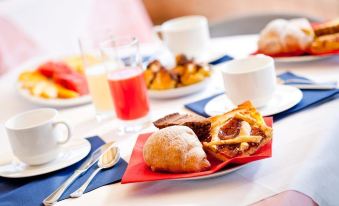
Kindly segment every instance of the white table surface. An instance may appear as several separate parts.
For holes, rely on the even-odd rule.
[[[274,124],[273,157],[253,163],[231,174],[217,178],[195,181],[170,181],[129,184],[122,185],[118,183],[102,187],[84,195],[78,199],[68,199],[60,202],[60,205],[182,205],[188,206],[199,205],[247,205],[273,195],[290,188],[302,167],[304,162],[312,153],[316,145],[327,140],[321,136],[329,128],[328,124],[324,119],[334,120],[339,114],[339,99],[334,100],[308,109],[288,117]],[[60,118],[66,120],[73,126],[74,138],[82,138],[97,134],[107,140],[116,140],[121,149],[123,157],[128,160],[137,136],[133,135],[122,137],[115,135],[113,131],[117,124],[116,119],[103,123],[97,123],[94,117],[94,111],[92,105],[86,105],[80,107],[60,110]],[[15,91],[15,84],[17,76],[21,69],[25,69],[25,64],[16,70],[11,72],[0,78],[1,107],[0,112],[0,164],[10,161],[12,157],[7,138],[3,126],[5,120],[17,113],[38,107],[22,99]],[[339,56],[324,60],[306,63],[290,64],[276,64],[277,73],[288,70],[320,81],[331,80],[339,80]],[[222,90],[222,83],[220,75],[214,75],[215,81],[201,93],[179,99],[169,101],[151,100],[152,120],[156,119],[166,114],[185,110],[182,105],[211,95]],[[253,35],[213,39],[210,50],[212,56],[227,53],[237,58],[244,57],[255,50],[257,37]],[[154,130],[150,127],[145,130]]]

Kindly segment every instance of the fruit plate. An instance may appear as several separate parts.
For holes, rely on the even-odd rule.
[[[30,94],[28,90],[21,88],[20,84],[18,83],[16,87],[19,94],[21,96],[28,101],[40,106],[44,106],[56,108],[72,107],[90,103],[91,99],[90,95],[84,95],[79,97],[66,99],[54,98],[56,99],[46,99],[41,97],[37,97]]]
[[[73,98],[64,99],[60,98],[54,98],[49,99],[35,96],[31,95],[29,91],[28,90],[21,87],[21,84],[18,80],[15,86],[15,89],[18,93],[21,96],[26,100],[32,103],[40,106],[44,106],[56,108],[61,108],[77,106],[85,104],[91,103],[91,98],[89,94]],[[74,54],[64,54],[62,55],[49,55],[33,58],[21,65],[20,67],[16,68],[16,70],[21,72],[26,71],[31,71],[36,69],[37,67],[45,62],[50,61],[59,61],[67,58],[79,56],[80,55]]]

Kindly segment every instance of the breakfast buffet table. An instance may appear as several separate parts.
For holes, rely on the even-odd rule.
[[[320,205],[339,204],[336,192],[339,188],[339,177],[335,173],[339,171],[339,167],[335,159],[339,154],[335,147],[338,143],[339,99],[334,97],[332,101],[324,102],[313,106],[274,123],[273,152],[272,158],[266,159],[251,163],[235,172],[219,177],[200,180],[163,181],[144,183],[122,184],[118,183],[104,186],[88,193],[77,199],[68,199],[61,201],[59,205],[181,205],[185,206],[202,205],[248,205],[277,194],[284,191],[291,190],[299,191],[307,195]],[[119,136],[112,132],[117,125],[117,120],[113,119],[101,123],[97,123],[92,105],[85,105],[80,107],[60,109],[60,118],[70,123],[73,127],[73,138],[82,138],[97,135],[108,141],[113,139],[120,148],[123,157],[127,162],[138,134]],[[276,64],[277,74],[286,71],[292,71],[297,74],[308,77],[317,81],[335,80],[339,81],[339,55],[327,59],[302,63]],[[203,92],[178,99],[164,100],[151,100],[151,108],[152,120],[174,112],[188,112],[183,105],[212,95],[223,90],[222,79],[218,72],[220,65],[215,68],[212,82]],[[0,78],[1,108],[0,122],[4,123],[6,119],[20,112],[38,107],[20,98],[15,89],[16,78],[21,69],[25,69],[25,64]],[[212,39],[209,54],[215,58],[219,55],[228,54],[236,58],[244,57],[256,49],[256,35],[247,35]],[[0,134],[0,165],[10,161],[12,157],[3,125],[1,123]],[[144,132],[156,129],[150,125]]]

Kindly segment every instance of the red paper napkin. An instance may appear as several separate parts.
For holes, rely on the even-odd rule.
[[[185,178],[201,176],[208,175],[217,172],[231,163],[240,164],[244,164],[261,159],[268,158],[272,156],[272,141],[271,141],[262,147],[252,156],[248,156],[236,157],[225,162],[222,162],[213,158],[209,157],[208,158],[211,164],[211,168],[207,171],[192,173],[167,173],[153,172],[145,163],[143,157],[143,146],[147,139],[152,133],[148,133],[146,134],[141,134],[138,138],[134,148],[127,168],[122,178],[121,184],[139,182],[143,182],[160,180],[164,180]],[[273,118],[269,117],[264,119],[268,126],[272,126]]]

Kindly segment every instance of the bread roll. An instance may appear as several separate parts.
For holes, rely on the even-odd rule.
[[[210,166],[210,164],[200,142],[198,138],[193,131],[193,130],[185,126],[171,126],[160,130],[152,134],[147,140],[145,144],[143,149],[143,153],[144,159],[147,165],[154,171],[163,171],[177,173],[193,172],[197,172],[207,170]]]

